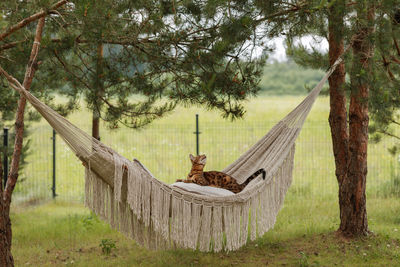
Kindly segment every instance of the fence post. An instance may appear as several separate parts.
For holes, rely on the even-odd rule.
[[[196,132],[193,133],[196,134],[196,153],[198,156],[200,152],[199,151],[199,136],[201,132],[199,130],[199,116],[200,115],[196,114]]]
[[[52,182],[52,195],[54,199],[57,195],[56,194],[56,132],[53,128],[52,144],[53,142],[53,165]]]
[[[8,173],[8,140],[9,130],[8,128],[4,128],[3,131],[3,143],[4,149],[3,154],[3,178],[4,182],[3,186],[5,187],[7,181]]]

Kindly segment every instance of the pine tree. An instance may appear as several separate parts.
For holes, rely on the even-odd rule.
[[[241,102],[259,91],[258,83],[265,57],[255,57],[251,50],[256,47],[251,43],[256,40],[254,32],[255,21],[243,11],[244,7],[240,5],[227,6],[213,1],[200,2],[194,1],[117,1],[80,1],[75,4],[73,9],[61,14],[65,21],[65,31],[60,33],[51,45],[46,48],[49,55],[53,54],[54,68],[65,68],[65,80],[73,96],[82,95],[93,113],[93,136],[99,137],[99,118],[107,122],[109,128],[117,128],[121,124],[135,128],[143,126],[173,110],[177,104],[190,105],[201,105],[211,109],[221,110],[222,116],[233,119],[243,116],[244,112]]]
[[[27,90],[34,89],[34,94],[48,102],[54,93],[63,93],[68,95],[71,101],[65,106],[54,106],[64,114],[75,106],[77,97],[83,94],[92,110],[114,127],[121,123],[133,127],[140,127],[172,110],[177,104],[200,105],[220,110],[225,117],[234,118],[242,116],[244,112],[241,102],[258,91],[258,82],[264,57],[258,58],[253,55],[255,36],[255,21],[246,14],[247,6],[240,4],[226,6],[224,2],[170,1],[77,1],[73,3],[61,0],[56,3],[44,0],[26,2],[4,1],[0,3],[6,28],[0,34],[1,67],[0,73],[10,78],[4,68],[19,80]],[[0,210],[0,265],[5,266],[14,266],[11,252],[12,236],[11,221],[9,216],[12,193],[17,181],[24,136],[24,115],[26,100],[7,90],[2,76],[2,92],[8,98],[1,104],[10,105],[18,100],[15,124],[16,134],[10,173],[5,188],[1,187]],[[129,98],[138,95],[144,100],[131,103]],[[67,80],[69,87],[64,86]]]
[[[1,22],[5,27],[0,35],[0,47],[1,65],[6,66],[13,70],[17,77],[23,77],[23,85],[28,91],[31,87],[34,74],[40,63],[38,56],[39,47],[42,40],[45,21],[45,16],[49,15],[52,10],[60,7],[66,4],[66,0],[62,0],[52,5],[44,1],[33,1],[29,3],[9,1],[4,1],[0,3],[1,9],[3,13]],[[7,109],[13,106],[10,102],[17,103],[15,115],[15,133],[14,148],[10,165],[7,182],[0,187],[0,266],[14,266],[14,261],[11,253],[12,237],[12,232],[10,216],[10,208],[13,192],[18,179],[21,162],[21,156],[24,150],[23,146],[24,134],[24,120],[26,100],[22,97],[19,97],[7,91],[2,77],[0,89],[3,97],[2,108],[6,108],[0,111],[2,118],[6,119],[14,114]],[[19,21],[22,13],[23,15],[36,10],[38,12]],[[35,37],[28,41],[31,46],[30,53],[26,53],[28,50],[27,41],[29,37]],[[43,89],[38,91],[43,94],[41,96],[47,96],[46,91]],[[32,27],[31,23],[36,21],[36,27]],[[24,76],[22,66],[26,66]],[[0,161],[0,174],[2,171],[1,159]],[[21,60],[17,66],[15,60]],[[4,75],[4,70],[0,69]],[[45,7],[50,7],[50,9],[44,8]]]
[[[400,69],[400,4],[396,1],[382,1],[376,11],[376,46],[375,57],[376,67],[379,71],[375,74],[373,96],[370,101],[370,111],[372,122],[369,129],[372,136],[372,141],[379,142],[383,136],[389,136],[399,140],[398,127],[400,124],[400,119],[398,112],[400,105],[400,97],[399,93],[400,79],[398,74]],[[398,154],[400,150],[400,144],[398,143],[393,147],[388,150],[394,154]]]
[[[350,46],[349,54],[345,55],[345,64],[340,64],[329,80],[330,90],[330,113],[329,120],[331,131],[336,168],[336,174],[339,185],[339,202],[341,223],[339,229],[340,233],[347,236],[357,236],[369,234],[368,228],[365,193],[366,189],[368,136],[369,117],[368,108],[380,97],[376,93],[377,77],[382,75],[382,68],[377,67],[374,55],[376,35],[382,32],[376,26],[377,22],[384,17],[379,13],[375,7],[382,4],[375,1],[354,1],[350,3],[340,0],[334,1],[322,1],[318,3],[310,1],[303,11],[307,15],[302,17],[297,24],[287,21],[286,26],[288,38],[289,53],[299,64],[309,67],[326,69],[340,56],[345,52],[345,44]],[[296,45],[292,40],[308,34],[317,35],[322,38],[326,38],[329,44],[329,53],[325,55],[316,49],[308,50],[304,47]],[[345,81],[346,73],[349,77],[349,82]],[[378,82],[386,84],[385,79]]]
[[[31,50],[35,33],[35,21],[31,25],[29,24],[19,30],[14,32],[0,41],[0,65],[11,73],[21,81],[24,79],[25,69]],[[61,72],[49,68],[49,62],[45,60],[43,55],[39,53],[40,63],[40,67],[43,71],[38,73],[33,81],[32,90],[34,94],[49,105],[53,106],[58,111],[64,115],[72,108],[70,103],[63,105],[54,105],[53,100],[53,87],[61,86],[59,76]],[[0,1],[0,27],[3,31],[16,24],[36,12],[40,12],[41,9],[46,9],[52,4],[48,1],[25,1],[21,2],[11,1]],[[0,79],[0,130],[4,127],[10,128],[9,144],[13,144],[15,140],[15,128],[12,121],[15,117],[18,104],[19,94],[10,88],[5,79]],[[26,157],[29,152],[29,123],[40,119],[40,115],[31,108],[27,111],[25,122],[25,129],[24,133],[25,141],[22,149],[20,169],[24,166]],[[45,40],[41,43],[46,43],[45,39],[50,39],[51,31],[47,30],[43,35]],[[13,148],[9,146],[8,156],[12,155]],[[52,23],[57,24],[54,20],[48,23],[49,27]],[[52,25],[56,30],[57,26]]]
[[[396,75],[392,72],[399,66],[394,66],[396,61],[396,39],[389,41],[396,30],[392,30],[397,22],[397,1],[356,1],[348,2],[343,0],[321,1],[299,1],[254,1],[254,5],[258,11],[258,27],[265,30],[268,37],[287,36],[288,53],[299,65],[325,70],[345,52],[345,47],[350,46],[348,52],[344,55],[346,63],[340,64],[329,80],[330,90],[330,105],[331,109],[329,119],[331,131],[336,168],[336,174],[339,185],[339,200],[341,224],[338,232],[348,236],[356,236],[368,234],[368,229],[365,192],[366,188],[369,110],[376,122],[374,129],[382,131],[389,120],[395,118],[398,98],[393,91],[397,84]],[[315,48],[310,50],[295,41],[300,38],[309,35],[327,39],[330,51],[326,54]],[[378,38],[378,47],[374,44]],[[347,74],[349,78],[349,83],[345,78]],[[382,99],[391,98],[386,102]]]

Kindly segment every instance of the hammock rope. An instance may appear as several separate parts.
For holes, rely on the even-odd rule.
[[[99,216],[113,227],[142,245],[152,249],[188,248],[203,251],[230,251],[239,249],[250,240],[254,240],[274,226],[277,214],[282,206],[285,195],[292,181],[293,164],[296,140],[311,108],[326,81],[343,59],[339,58],[305,99],[253,146],[222,171],[234,177],[241,183],[251,174],[260,168],[264,168],[268,172],[265,181],[260,178],[255,179],[239,194],[228,196],[214,196],[197,194],[165,183],[156,179],[137,159],[129,160],[123,157],[111,148],[103,144],[80,129],[32,95],[14,78],[7,77],[10,85],[29,101],[33,106],[50,124],[85,165],[85,204]]]

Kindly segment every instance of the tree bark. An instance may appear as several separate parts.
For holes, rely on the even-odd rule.
[[[329,78],[330,98],[330,107],[329,122],[331,130],[333,149],[335,160],[337,182],[338,180],[339,186],[347,175],[348,149],[348,134],[347,121],[346,98],[344,87],[345,83],[345,65],[343,61],[336,69]],[[330,8],[329,19],[329,57],[330,65],[333,65],[334,63],[344,52],[343,27],[344,29],[343,12],[339,9],[344,8],[344,1],[340,1]]]
[[[373,26],[369,25],[374,19],[375,8],[371,5],[368,9],[358,8],[357,13],[358,20],[360,24],[357,30],[357,34],[354,39],[352,46],[353,50],[353,59],[352,70],[350,76],[351,89],[349,113],[349,140],[347,174],[341,182],[340,186],[339,195],[341,210],[341,222],[339,230],[344,236],[358,236],[367,235],[369,231],[368,226],[366,206],[366,193],[367,160],[368,130],[369,119],[368,112],[368,104],[369,90],[368,75],[370,74],[371,60],[373,53],[373,45],[369,37],[370,37],[374,30]]]
[[[15,126],[16,135],[13,154],[10,166],[10,170],[8,179],[5,187],[4,194],[4,198],[6,202],[11,202],[11,195],[15,186],[18,177],[18,173],[21,153],[22,153],[23,138],[24,128],[24,114],[26,103],[26,99],[21,96],[18,103]],[[34,75],[37,68],[37,57],[42,36],[43,29],[45,21],[43,16],[38,22],[36,30],[35,38],[32,47],[31,54],[27,66],[23,83],[23,87],[27,90],[30,90]]]
[[[23,143],[24,123],[24,112],[26,104],[26,99],[21,96],[18,102],[18,106],[16,116],[15,129],[16,133],[15,140],[14,149],[10,166],[9,176],[0,200],[0,257],[1,266],[14,266],[13,258],[11,253],[12,235],[11,221],[9,216],[12,193],[15,187],[18,177],[19,166]],[[45,17],[41,17],[37,23],[35,38],[33,43],[30,57],[26,69],[23,85],[28,91],[31,86],[34,74],[37,68],[37,57],[42,36],[43,29],[45,21]]]
[[[371,64],[370,60],[373,52],[373,46],[370,41],[370,36],[373,32],[374,28],[368,24],[373,23],[375,10],[372,6],[367,9],[362,8],[360,3],[357,7],[357,16],[359,24],[356,30],[357,34],[352,44],[353,54],[353,63],[350,78],[351,88],[349,114],[349,126],[347,122],[346,97],[344,88],[346,71],[344,64],[339,65],[329,80],[330,90],[330,113],[329,118],[336,169],[336,175],[339,187],[340,226],[337,232],[348,237],[354,237],[368,234],[368,227],[366,207],[366,196],[367,156],[368,134],[368,96],[369,92],[368,75]],[[343,38],[345,1],[340,0],[330,7],[329,20],[329,57],[331,65],[344,51]]]
[[[10,245],[8,244],[8,240],[6,234],[6,225],[7,225],[6,221],[7,221],[5,216],[4,215],[4,202],[0,200],[0,266],[7,266],[7,262],[12,262],[12,257],[10,249],[9,250]],[[3,172],[2,166],[1,155],[0,156],[0,174],[4,173]],[[1,196],[3,193],[3,188],[4,187],[0,186],[0,190]]]
[[[47,10],[43,10],[31,16],[24,19],[11,27],[9,27],[6,31],[1,34],[0,35],[0,41],[7,37],[16,31],[26,26],[34,21],[44,17],[49,14],[52,10],[56,9],[64,5],[69,1],[66,0],[63,0],[59,1],[53,5]]]
[[[98,103],[101,103],[101,99],[98,99],[103,95],[104,91],[104,90],[102,82],[103,68],[102,70],[103,48],[103,44],[99,44],[97,48],[97,58],[96,71],[96,75],[94,83],[94,90],[96,90],[95,94],[98,96],[94,105],[92,122],[92,137],[97,138],[95,139],[100,140],[100,113],[101,105]]]
[[[95,110],[94,109],[92,116],[93,116],[92,121],[92,137],[93,137],[98,140],[100,140],[100,134],[99,130],[100,122],[100,118],[98,112]]]
[[[9,239],[7,235],[8,230],[7,232],[9,217],[6,213],[4,208],[6,204],[2,201],[0,201],[0,266],[13,266],[13,258],[11,252],[11,244],[9,243]]]
[[[346,221],[346,193],[348,185],[343,183],[343,181],[347,181],[349,157],[349,138],[347,120],[346,97],[344,88],[346,71],[344,62],[339,65],[329,79],[330,99],[330,107],[329,122],[331,131],[332,143],[336,169],[335,173],[339,186],[339,197],[340,219],[341,222]],[[329,9],[329,29],[329,60],[331,65],[343,54],[344,50],[343,30],[344,28],[344,1],[339,1]]]

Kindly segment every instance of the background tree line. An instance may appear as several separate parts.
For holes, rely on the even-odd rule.
[[[259,86],[261,91],[260,92],[262,96],[275,95],[306,95],[310,89],[316,85],[324,74],[323,70],[314,69],[300,66],[289,58],[289,60],[268,62],[265,65]],[[322,93],[327,95],[327,85]]]

